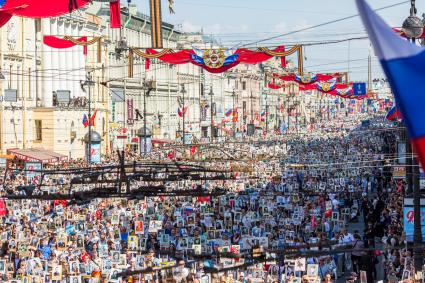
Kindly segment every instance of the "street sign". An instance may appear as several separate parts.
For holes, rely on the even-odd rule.
[[[353,91],[354,95],[366,95],[367,93],[366,87],[366,83],[353,83]]]

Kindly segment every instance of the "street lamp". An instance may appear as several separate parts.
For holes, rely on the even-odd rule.
[[[185,92],[186,94],[185,85],[183,84],[181,84],[182,103],[183,104],[182,109],[183,107],[182,112],[183,134],[183,145],[185,145],[185,111],[186,113],[185,104]]]
[[[232,119],[233,131],[232,135],[233,133],[233,138],[235,138],[236,130],[236,126],[235,122],[236,124],[235,117],[235,104],[236,94],[235,90],[233,90],[232,95],[233,100],[232,111]]]
[[[279,112],[280,102],[280,98],[278,98],[277,101],[276,109],[275,114],[276,115],[275,126],[276,131],[278,132],[280,127],[280,116]]]
[[[420,205],[421,195],[420,196],[419,169],[419,165],[416,159],[413,155],[412,147],[409,139],[406,136],[406,150],[407,158],[406,163],[407,167],[406,171],[406,175],[408,183],[408,191],[411,191],[413,185],[413,197],[414,217],[413,258],[415,270],[421,270],[423,261],[421,254],[422,249],[417,246],[422,245],[422,237]],[[417,10],[415,6],[415,0],[411,0],[410,16],[404,21],[402,27],[406,37],[411,39],[414,44],[416,39],[421,37],[424,25],[420,18],[416,16]]]
[[[405,32],[406,37],[412,39],[413,42],[422,35],[424,26],[422,20],[416,15],[417,11],[416,7],[415,6],[415,0],[411,0],[411,5],[410,14],[404,22],[403,21],[402,27],[404,34]]]
[[[266,90],[265,103],[265,114],[266,130],[265,132],[267,137],[268,133],[268,93]]]
[[[147,152],[147,95],[148,97],[153,89],[152,85],[152,81],[146,82],[145,78],[143,81],[143,87],[144,93],[143,91],[144,96],[143,103],[143,123],[144,137],[143,135],[144,141],[144,146],[143,151],[146,156]]]
[[[213,94],[214,96],[212,85],[209,93],[210,97],[210,128],[210,143],[214,142],[213,141],[214,130],[213,123]]]
[[[91,71],[89,71],[86,75],[86,80],[84,81],[80,81],[80,85],[83,92],[88,93],[88,114],[89,122],[88,126],[89,130],[87,142],[88,142],[88,153],[87,160],[89,164],[90,165],[91,165],[92,159],[91,157],[92,153],[91,151],[92,147],[92,123],[91,118],[92,120],[91,113],[91,87],[95,85],[95,83],[92,79]]]

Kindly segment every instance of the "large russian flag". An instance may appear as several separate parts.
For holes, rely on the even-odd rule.
[[[425,161],[425,87],[424,83],[425,73],[425,49],[415,45],[400,37],[374,12],[364,0],[356,0],[357,5],[362,19],[374,48],[376,55],[379,59],[390,84],[395,97],[397,107],[400,111],[408,130],[409,136],[419,157],[422,166],[424,169]]]

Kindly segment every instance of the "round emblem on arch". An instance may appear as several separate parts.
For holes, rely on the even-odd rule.
[[[206,50],[205,49],[203,58],[206,66],[212,68],[219,68],[223,66],[225,61],[225,56],[226,58],[224,51],[220,49],[216,49],[218,50]]]

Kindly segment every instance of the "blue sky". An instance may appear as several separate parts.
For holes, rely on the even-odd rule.
[[[351,15],[358,14],[353,0],[299,0],[295,1],[289,0],[175,0],[175,15],[170,15],[168,11],[168,0],[163,0],[163,20],[179,26],[185,31],[192,32],[202,30],[206,34],[210,34],[217,38],[226,46],[232,47],[236,45],[246,44],[256,40],[292,31]],[[306,47],[306,59],[305,66],[308,71],[318,72],[323,71],[346,71],[350,69],[351,80],[367,80],[367,60],[369,49],[369,40],[359,40],[330,45],[323,45]],[[300,42],[323,41],[365,36],[364,29],[358,17],[345,21],[261,43],[261,45],[293,44]],[[391,26],[400,26],[409,13],[410,3],[406,3],[401,5],[379,12]],[[401,2],[403,0],[368,0],[373,8],[378,8]],[[143,13],[148,13],[149,0],[133,0]],[[372,64],[375,77],[382,77],[378,61],[374,58]],[[417,1],[418,15],[425,13],[425,1]]]

